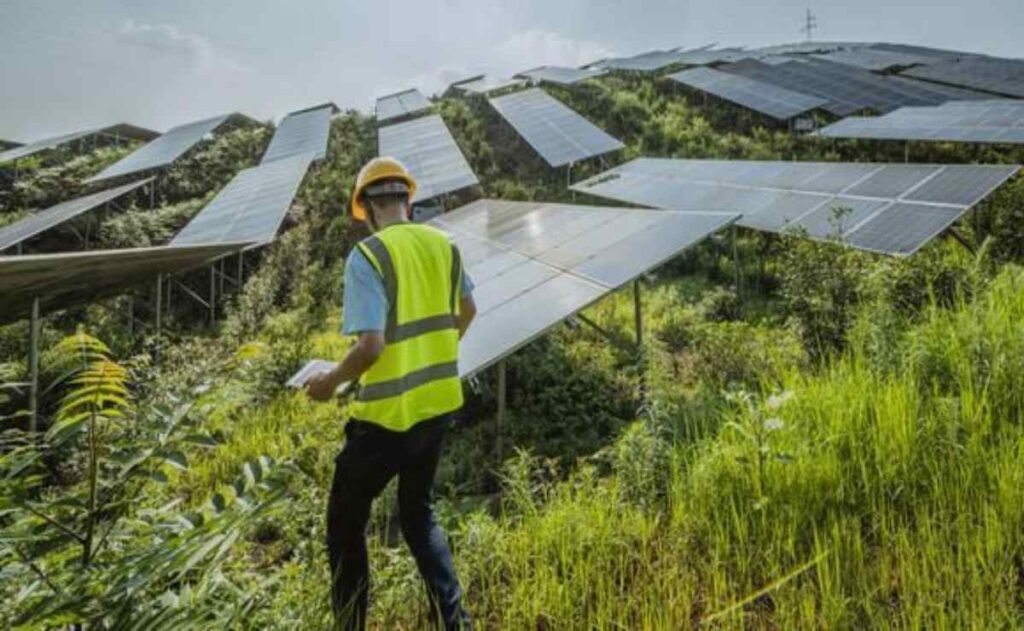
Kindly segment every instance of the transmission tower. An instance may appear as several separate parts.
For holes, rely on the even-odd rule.
[[[806,11],[804,26],[799,30],[805,34],[807,41],[813,41],[813,31],[818,27],[816,16],[811,11],[809,7]]]

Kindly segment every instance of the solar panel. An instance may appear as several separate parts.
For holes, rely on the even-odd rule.
[[[524,81],[520,79],[510,78],[493,77],[488,75],[452,85],[457,90],[473,94],[487,94],[524,85]]]
[[[902,74],[906,76],[975,89],[1013,97],[1024,97],[1024,60],[1018,60],[976,56],[972,56],[959,59],[939,61],[935,63],[906,70]]]
[[[149,281],[158,275],[184,272],[201,266],[223,256],[240,250],[246,244],[232,243],[225,244],[184,247],[171,247],[167,246],[113,250],[93,250],[82,252],[16,256],[0,256],[0,293],[4,298],[4,307],[0,312],[0,322],[10,322],[26,316],[34,299],[39,298],[42,309],[62,309],[88,303],[101,298],[119,293],[134,285]]]
[[[584,69],[556,66],[543,66],[519,73],[516,77],[523,77],[534,80],[565,85],[571,85],[589,79],[599,77],[607,73],[605,69],[595,68]]]
[[[655,72],[669,66],[680,63],[682,52],[678,50],[656,50],[629,57],[606,59],[594,65],[611,70],[642,72],[646,73]]]
[[[379,97],[376,102],[376,118],[378,122],[414,115],[428,110],[432,107],[430,102],[418,89],[414,88],[386,96]]]
[[[225,124],[234,114],[226,114],[178,126],[145,145],[86,181],[90,183],[168,166],[197,144],[206,136]]]
[[[278,126],[262,158],[261,163],[266,163],[276,160],[301,154],[310,155],[316,160],[323,159],[326,155],[331,118],[339,109],[332,103],[287,114]]]
[[[543,159],[552,167],[562,166],[624,148],[624,144],[597,127],[574,111],[539,88],[534,88],[488,100],[492,106]]]
[[[750,57],[751,53],[736,48],[716,49],[700,48],[681,52],[678,56],[679,63],[683,63],[689,65],[711,65],[719,63],[729,63],[738,61]]]
[[[935,57],[901,52],[883,50],[867,47],[859,47],[851,49],[841,49],[825,53],[818,53],[813,56],[825,60],[852,66],[871,71],[882,71],[897,67],[907,67],[932,61]]]
[[[395,157],[405,165],[417,180],[417,192],[412,202],[427,200],[444,194],[479,184],[478,180],[440,116],[432,115],[378,129],[378,143],[379,155]]]
[[[580,192],[650,207],[700,211],[726,211],[743,213],[738,225],[775,233],[795,229],[814,239],[841,239],[845,245],[896,255],[910,255],[937,234],[933,229],[938,216],[949,218],[946,227],[1017,172],[1017,165],[894,165],[880,164],[659,159],[639,158],[571,187]],[[881,225],[903,227],[900,234],[886,234]],[[931,215],[919,210],[918,206],[935,208]]]
[[[849,138],[995,143],[1024,144],[1024,101],[997,100],[955,102],[936,107],[909,107],[901,108],[883,116],[867,118],[861,117],[844,119],[819,130],[818,135],[836,138]]]
[[[191,245],[245,242],[260,245],[272,242],[285,217],[304,177],[315,156],[310,153],[284,158],[241,171],[171,240],[170,245]]]
[[[698,67],[670,75],[670,79],[685,85],[737,104],[778,120],[787,120],[823,106],[828,102],[823,99],[795,92],[753,79],[730,74],[706,67]]]
[[[43,151],[53,149],[91,136],[106,135],[118,138],[126,138],[136,140],[151,140],[156,137],[157,133],[147,129],[127,124],[118,124],[110,126],[94,128],[61,135],[25,144],[0,152],[0,164],[31,156]]]
[[[145,185],[151,182],[153,178],[148,178],[112,189],[73,199],[34,213],[20,220],[0,228],[0,251],[5,250],[45,231]]]
[[[465,267],[475,282],[474,297],[479,314],[460,344],[459,374],[466,378],[497,362],[572,315],[732,223],[736,214],[696,213],[493,200],[480,200],[432,220],[430,224],[448,233],[459,247]]]
[[[974,94],[962,91],[954,92],[943,89],[936,89],[920,83],[910,83],[900,78],[885,77],[855,67],[811,57],[807,57],[776,65],[769,65],[757,60],[749,59],[721,67],[723,71],[766,82],[790,90],[820,97],[828,101],[823,109],[838,116],[847,116],[859,111],[870,109],[881,112],[888,112],[905,105],[937,105],[952,99],[965,98],[976,98]]]

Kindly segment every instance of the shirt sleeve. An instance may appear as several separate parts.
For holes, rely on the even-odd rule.
[[[387,296],[383,281],[370,262],[359,248],[353,248],[346,262],[344,280],[343,311],[343,320],[342,333],[347,336],[365,332],[383,332],[386,326],[388,307]]]

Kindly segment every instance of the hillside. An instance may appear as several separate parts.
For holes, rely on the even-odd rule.
[[[1015,628],[1024,626],[1024,342],[1024,181],[1018,176],[962,222],[965,245],[940,238],[909,259],[887,258],[791,236],[739,230],[736,259],[724,238],[710,239],[644,279],[645,351],[641,361],[584,326],[561,326],[508,359],[509,414],[503,429],[504,460],[495,461],[494,375],[487,371],[468,384],[469,404],[452,434],[438,482],[439,512],[450,535],[469,609],[482,629],[877,628]],[[309,356],[339,357],[348,344],[339,334],[343,258],[362,232],[344,215],[355,172],[376,150],[374,122],[359,112],[347,112],[333,120],[328,157],[306,178],[283,236],[245,261],[250,272],[210,325],[202,308],[178,299],[161,338],[126,331],[127,295],[44,318],[43,407],[48,436],[37,446],[20,433],[27,323],[0,327],[4,444],[0,462],[0,617],[13,628],[46,629],[84,622],[95,628],[317,629],[330,627],[323,507],[346,416],[345,403],[316,404],[280,385]],[[611,77],[551,93],[628,144],[620,159],[644,156],[903,162],[903,147],[869,142],[828,142],[749,125],[731,110],[697,104],[650,79]],[[259,127],[225,135],[173,169],[155,211],[139,207],[108,214],[91,230],[111,248],[163,242],[239,169],[255,162],[270,136]],[[480,100],[441,99],[437,107],[490,197],[572,202],[563,173],[546,169]],[[427,611],[416,569],[396,530],[394,487],[375,506],[371,535],[373,629],[422,629]],[[2,222],[72,193],[75,180],[116,160],[124,151],[102,150],[57,167],[28,168],[18,181]],[[913,162],[1021,163],[1024,151],[934,142],[913,146]],[[586,316],[619,337],[632,336],[632,294],[624,290],[587,309]],[[39,249],[78,248],[75,235],[59,231]],[[604,170],[598,163],[575,168],[575,181]],[[94,366],[74,383],[63,378],[85,362]]]

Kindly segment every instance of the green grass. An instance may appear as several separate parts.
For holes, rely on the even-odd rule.
[[[579,464],[568,479],[559,481],[543,474],[543,464],[524,454],[507,461],[502,513],[452,513],[443,501],[440,509],[452,537],[469,607],[481,629],[665,629],[694,628],[815,629],[826,628],[987,629],[1024,627],[1024,333],[1024,271],[1010,267],[973,303],[962,302],[950,310],[930,307],[898,342],[899,364],[890,370],[878,368],[867,352],[854,348],[818,371],[791,366],[767,387],[789,398],[750,397],[748,403],[683,407],[634,423],[606,452]],[[322,538],[322,507],[327,480],[296,498],[292,511],[304,514],[304,539],[289,560],[273,568],[266,582],[253,585],[267,598],[256,619],[265,628],[317,628],[328,620]],[[373,629],[418,629],[424,620],[422,589],[409,556],[399,542],[387,542],[380,519],[371,538],[373,574]],[[296,397],[277,398],[259,421],[242,417],[231,450],[240,456],[250,449],[296,451],[286,442],[273,445],[258,436],[299,434],[325,447],[339,436],[318,430],[336,410],[321,413]],[[596,309],[607,325],[625,324],[625,294]],[[663,437],[695,423],[708,429],[699,438],[673,444]],[[655,290],[654,302],[671,300]]]

